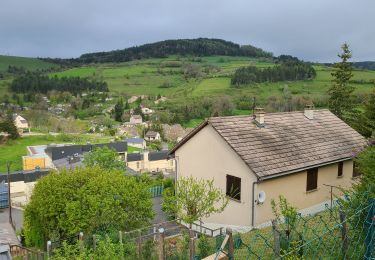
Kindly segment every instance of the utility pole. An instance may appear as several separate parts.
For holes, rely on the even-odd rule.
[[[12,211],[11,200],[10,185],[11,187],[10,182],[11,184],[10,177],[10,171],[11,161],[7,161],[6,163],[7,169],[7,174],[8,190],[8,197],[9,213],[9,222],[12,226],[13,225],[12,220]]]

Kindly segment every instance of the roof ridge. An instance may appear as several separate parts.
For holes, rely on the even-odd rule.
[[[239,115],[227,116],[209,117],[208,120],[214,119],[229,118],[242,118],[251,117],[252,115],[253,114],[249,114],[247,115]],[[287,114],[298,113],[302,113],[305,111],[301,110],[295,110],[297,111],[293,111],[277,112],[273,112],[267,113],[266,111],[265,115],[277,115],[282,114],[280,115]],[[330,113],[330,110],[325,108],[323,109],[314,109],[314,112],[329,111]]]

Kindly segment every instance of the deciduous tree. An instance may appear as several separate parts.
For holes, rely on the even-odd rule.
[[[170,214],[179,217],[186,223],[190,224],[190,226],[196,221],[200,220],[205,217],[209,217],[212,213],[219,213],[223,211],[228,204],[228,200],[226,196],[222,191],[222,190],[214,186],[213,180],[196,179],[190,176],[191,177],[185,177],[179,178],[176,182],[176,187],[175,192],[170,189],[165,191],[164,196],[163,208]]]
[[[83,163],[87,167],[94,167],[96,166],[106,170],[115,170],[124,171],[125,169],[125,163],[119,156],[116,151],[113,150],[107,147],[99,147],[94,150],[90,152],[85,154]]]

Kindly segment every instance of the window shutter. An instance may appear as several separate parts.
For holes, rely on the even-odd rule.
[[[308,169],[307,172],[307,182],[306,191],[309,191],[317,189],[318,170],[318,168],[314,168],[312,169]]]

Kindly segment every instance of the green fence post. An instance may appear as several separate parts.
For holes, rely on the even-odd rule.
[[[375,199],[369,199],[369,205],[370,205],[367,217],[365,224],[366,224],[367,232],[365,240],[365,247],[366,251],[365,252],[364,259],[375,259],[371,257],[374,250],[374,245],[373,240],[375,229],[374,225],[375,219]]]

